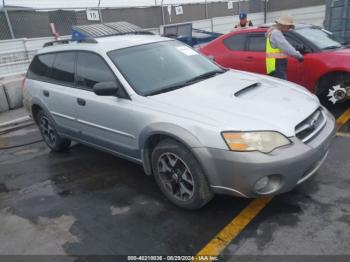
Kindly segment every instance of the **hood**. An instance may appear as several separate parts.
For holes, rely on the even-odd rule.
[[[217,127],[223,131],[237,131],[270,130],[277,131],[289,137],[294,136],[296,126],[315,111],[320,105],[317,98],[304,88],[290,82],[279,80],[266,76],[232,70],[223,74],[177,90],[153,96],[148,97],[154,103],[158,104],[160,108],[166,109],[173,114],[196,120],[201,119],[210,119],[211,122],[215,121]]]

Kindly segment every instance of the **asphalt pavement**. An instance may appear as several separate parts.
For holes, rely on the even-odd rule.
[[[0,135],[0,255],[69,255],[73,257],[59,257],[58,261],[74,261],[74,255],[196,255],[205,245],[212,245],[216,235],[243,212],[254,200],[223,196],[217,196],[206,206],[198,211],[187,211],[177,208],[167,201],[158,189],[153,178],[144,174],[141,167],[129,162],[85,146],[75,143],[67,153],[52,153],[42,141],[38,129],[33,124],[11,132]],[[349,121],[339,128],[339,134],[332,144],[329,155],[325,163],[314,177],[299,186],[291,192],[275,197],[242,228],[237,235],[226,243],[219,255],[221,261],[236,261],[236,255],[311,255],[333,258],[329,255],[336,255],[339,260],[350,253],[350,143],[349,130]],[[331,109],[338,119],[348,107],[344,106]],[[96,257],[90,261],[97,261]]]

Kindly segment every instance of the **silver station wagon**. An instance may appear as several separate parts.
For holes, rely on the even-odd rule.
[[[248,198],[278,194],[289,191],[312,176],[319,168],[327,156],[328,150],[335,133],[335,121],[332,115],[321,105],[316,97],[301,86],[266,76],[222,68],[184,44],[174,40],[154,35],[121,35],[97,38],[79,42],[61,41],[48,43],[34,58],[27,73],[24,86],[24,103],[39,127],[46,144],[54,151],[63,151],[68,149],[72,140],[125,158],[143,166],[145,173],[154,177],[161,190],[170,201],[184,209],[197,209],[203,206],[216,194],[226,194]]]

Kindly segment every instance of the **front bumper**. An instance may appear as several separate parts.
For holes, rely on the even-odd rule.
[[[326,110],[327,122],[321,131],[310,141],[305,144],[296,137],[290,139],[294,144],[277,149],[270,153],[266,154],[259,152],[233,152],[228,150],[224,150],[208,148],[193,148],[194,153],[201,164],[208,179],[214,193],[221,194],[226,194],[244,197],[258,197],[264,195],[274,195],[286,192],[291,190],[298,184],[302,183],[314,174],[318,169],[326,158],[330,144],[336,133],[335,120],[333,116]],[[256,190],[255,185],[259,180],[268,175],[271,186],[264,191]]]

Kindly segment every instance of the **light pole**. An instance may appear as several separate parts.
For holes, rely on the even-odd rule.
[[[103,24],[103,20],[102,13],[100,7],[101,0],[99,0],[98,5],[98,10],[100,18],[101,23]]]
[[[15,38],[13,30],[8,14],[6,7],[5,0],[1,1],[3,2],[3,8],[6,20],[7,20],[7,22],[10,33],[12,39],[16,39]]]
[[[161,6],[162,20],[163,25],[165,25],[165,20],[164,7],[163,9],[164,5],[163,7],[164,0],[161,1]]]

